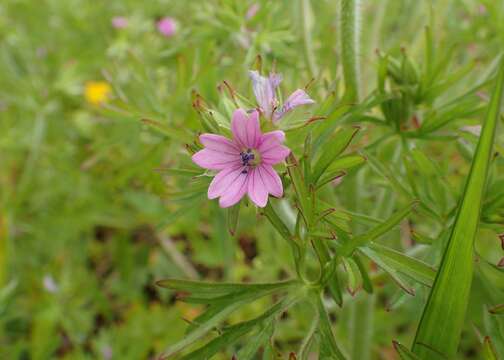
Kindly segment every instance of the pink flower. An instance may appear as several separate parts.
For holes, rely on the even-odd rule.
[[[127,27],[128,25],[128,19],[124,17],[120,16],[117,16],[113,18],[111,22],[113,27],[116,29],[122,29]]]
[[[286,113],[299,106],[315,103],[304,90],[298,89],[291,94],[283,105],[280,108],[276,96],[276,89],[279,85],[282,79],[280,74],[270,73],[269,77],[261,76],[258,71],[249,71],[249,74],[252,80],[253,86],[253,90],[257,100],[260,109],[266,118],[271,119],[275,122],[279,121]]]
[[[248,9],[246,13],[245,19],[249,20],[255,16],[260,9],[260,5],[257,3],[253,3]]]
[[[177,29],[177,24],[175,20],[173,18],[169,17],[164,17],[157,22],[157,28],[160,33],[166,37],[170,37],[174,35],[176,33]]]
[[[290,149],[282,145],[286,135],[281,131],[276,131],[265,133],[260,132],[259,115],[255,109],[249,116],[243,109],[239,109],[234,112],[231,125],[233,139],[213,134],[204,134],[200,136],[200,141],[206,147],[192,156],[192,160],[198,165],[206,169],[219,171],[211,183],[208,190],[208,199],[219,198],[219,205],[224,208],[229,207],[237,203],[247,194],[251,201],[260,207],[266,206],[269,194],[280,198],[283,194],[283,188],[280,178],[272,166],[281,162],[289,155]]]

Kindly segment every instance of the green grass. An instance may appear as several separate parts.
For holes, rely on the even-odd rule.
[[[504,135],[500,97],[502,78],[501,52],[504,47],[504,2],[485,0],[392,1],[279,1],[199,0],[113,1],[3,0],[0,7],[0,359],[149,359],[171,351],[181,358],[243,359],[308,358],[430,359],[441,358],[472,359],[504,359],[503,268],[496,265],[504,257],[499,236],[504,230]],[[196,135],[210,130],[228,134],[229,118],[237,105],[250,109],[256,105],[247,71],[258,68],[282,73],[282,101],[295,89],[304,87],[317,104],[296,110],[281,123],[294,156],[279,168],[286,195],[259,211],[249,202],[225,211],[205,196],[211,178],[190,161],[190,154],[200,148]],[[102,105],[90,104],[85,94],[90,82],[106,82],[111,90]],[[156,20],[166,15],[175,18],[179,28],[173,37],[165,38],[156,31]],[[114,16],[126,16],[129,27],[115,30],[110,23]],[[245,15],[253,4],[259,5],[253,17]],[[483,125],[480,136],[473,134],[476,125]]]

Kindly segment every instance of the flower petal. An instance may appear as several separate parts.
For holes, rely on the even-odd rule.
[[[261,153],[262,160],[264,164],[273,165],[277,164],[283,161],[290,153],[290,149],[285,146],[281,145],[277,145],[277,146],[269,148],[269,149]]]
[[[259,114],[255,109],[249,116],[249,118],[247,122],[247,139],[248,143],[246,145],[251,148],[256,148],[258,145],[261,138],[262,134],[260,129]]]
[[[260,129],[259,119],[259,115],[257,111],[253,111],[250,116],[242,109],[237,109],[233,114],[231,125],[231,129],[233,134],[234,139],[238,144],[240,146],[246,148],[255,148],[257,145],[262,135]]]
[[[247,125],[248,117],[244,109],[236,109],[233,114],[231,124],[231,128],[235,142],[237,142],[240,147],[245,147],[247,142]]]
[[[230,185],[241,173],[243,166],[240,164],[239,166],[235,166],[223,169],[214,177],[208,189],[208,199],[214,199],[224,194],[226,190]]]
[[[230,166],[236,165],[240,164],[240,159],[239,155],[235,154],[224,153],[206,148],[199,151],[192,156],[192,161],[202,168],[213,170],[220,170]]]
[[[260,170],[258,166],[257,168],[249,170],[248,195],[251,201],[259,207],[265,207],[267,203],[268,197],[268,192],[265,184],[262,178]]]
[[[261,76],[258,71],[249,71],[249,75],[252,81],[253,91],[259,105],[265,116],[265,117],[270,118],[272,115],[276,101],[275,89],[279,84],[281,80],[280,75],[272,74],[268,77]]]
[[[288,98],[280,109],[277,109],[273,115],[273,120],[276,121],[280,120],[286,113],[290,111],[296,107],[303,105],[312,104],[316,102],[308,96],[308,95],[303,89],[298,89],[292,93]]]
[[[201,143],[208,149],[226,153],[239,155],[240,149],[237,144],[236,144],[231,140],[223,136],[214,134],[202,134],[199,138]]]
[[[280,178],[276,171],[269,165],[263,164],[256,168],[260,173],[267,190],[270,194],[276,197],[283,197],[283,186]]]
[[[240,201],[247,191],[247,187],[249,178],[249,174],[243,173],[242,174],[241,169],[239,175],[233,178],[232,182],[227,187],[219,199],[219,203],[220,207],[225,208],[229,207],[234,205]]]
[[[266,133],[262,135],[260,140],[259,143],[258,149],[260,152],[264,152],[270,149],[271,148],[278,146],[284,141],[285,137],[285,135],[283,131],[274,131],[272,132]]]

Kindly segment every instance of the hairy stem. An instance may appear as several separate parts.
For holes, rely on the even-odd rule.
[[[359,83],[359,49],[360,45],[359,32],[359,14],[360,0],[340,0],[340,19],[339,23],[340,45],[340,49],[342,60],[344,81],[345,83],[345,100],[351,102],[355,102],[359,101],[360,94]]]

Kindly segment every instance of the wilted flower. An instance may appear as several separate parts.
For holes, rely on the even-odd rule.
[[[279,85],[282,79],[280,75],[274,73],[270,73],[269,77],[261,76],[258,71],[249,71],[249,73],[253,83],[253,90],[257,100],[260,109],[266,118],[271,119],[275,122],[280,120],[284,115],[293,109],[298,106],[316,103],[314,102],[303,89],[298,89],[291,94],[283,105],[280,107],[276,95],[276,89]]]
[[[177,24],[175,20],[173,18],[169,17],[164,17],[157,22],[157,28],[160,33],[165,37],[169,37],[173,36],[176,32],[177,28]]]
[[[282,145],[286,135],[281,131],[276,131],[265,133],[261,132],[258,112],[254,110],[249,116],[243,109],[238,109],[233,114],[231,125],[233,139],[213,134],[204,134],[200,136],[200,141],[206,147],[192,156],[192,160],[198,165],[206,169],[219,171],[211,183],[208,190],[208,199],[214,199],[219,197],[219,205],[224,208],[229,207],[239,202],[246,193],[251,201],[260,207],[266,206],[269,194],[280,198],[283,194],[283,188],[280,178],[272,166],[281,162],[288,156],[291,150]]]
[[[85,85],[85,89],[84,94],[87,101],[88,102],[93,105],[100,105],[106,102],[109,98],[111,93],[111,89],[110,85],[106,82],[102,81],[88,81]]]
[[[128,25],[128,19],[125,17],[121,16],[117,16],[113,18],[112,18],[111,22],[113,27],[116,29],[122,29],[127,27]]]

